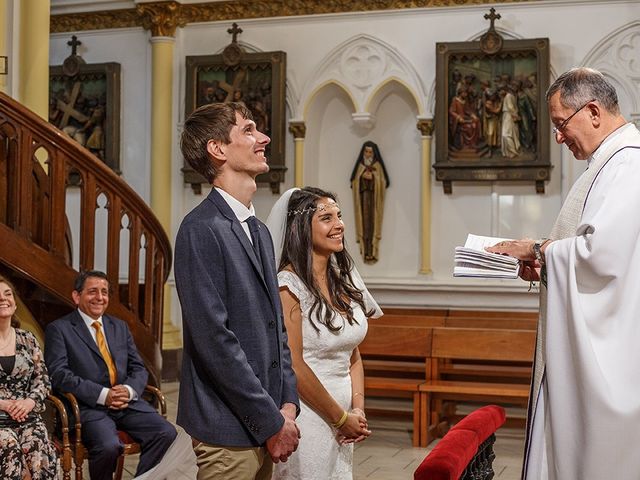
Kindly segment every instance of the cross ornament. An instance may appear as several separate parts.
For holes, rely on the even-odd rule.
[[[72,54],[73,56],[77,55],[77,47],[82,44],[82,42],[78,40],[76,36],[74,35],[73,34],[71,41],[67,41],[67,45],[71,46],[72,50]]]
[[[491,31],[495,30],[494,24],[495,20],[501,19],[501,15],[495,13],[495,8],[492,7],[489,14],[485,14],[484,17],[485,19],[490,20],[490,24],[489,31]]]
[[[227,32],[232,35],[232,43],[237,43],[237,35],[243,32],[243,30],[242,29],[238,27],[237,23],[234,22],[232,25],[232,28],[228,29]]]

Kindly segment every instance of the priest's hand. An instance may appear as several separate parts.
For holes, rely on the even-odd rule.
[[[491,253],[503,254],[525,261],[535,261],[535,255],[533,247],[535,240],[527,238],[523,239],[517,240],[502,241],[490,247],[486,247],[485,250]]]
[[[536,261],[522,261],[520,266],[519,275],[522,279],[526,281],[533,282],[540,281],[540,264]]]

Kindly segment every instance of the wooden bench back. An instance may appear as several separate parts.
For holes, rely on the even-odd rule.
[[[538,312],[504,311],[447,310],[401,308],[384,308],[384,316],[378,319],[369,320],[379,325],[397,325],[435,327],[472,328],[481,329],[510,329],[533,330],[537,328]]]
[[[429,357],[430,352],[432,329],[430,328],[400,325],[378,325],[374,321],[369,322],[367,335],[364,340],[359,346],[360,355],[382,355],[400,357],[420,357],[424,358]]]
[[[535,330],[537,327],[537,319],[531,318],[495,317],[473,316],[467,317],[461,316],[445,317],[445,326],[455,328],[495,329]]]
[[[445,315],[435,316],[407,315],[399,314],[390,314],[386,313],[380,318],[369,320],[369,325],[405,326],[424,327],[442,327],[446,326],[446,319]]]
[[[534,354],[536,332],[531,330],[489,329],[451,328],[432,328],[431,358],[452,359],[479,360],[515,362],[532,362]]]
[[[423,308],[391,307],[381,306],[382,309],[385,315],[417,316],[424,317],[443,317],[448,315],[448,309],[433,309]]]
[[[538,316],[538,311],[511,311],[489,310],[460,310],[450,309],[447,314],[448,317],[454,317],[497,318],[517,318],[537,320]]]

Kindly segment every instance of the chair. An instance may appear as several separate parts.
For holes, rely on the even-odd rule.
[[[445,435],[414,472],[414,480],[491,480],[494,475],[492,464],[495,457],[493,450],[493,445],[495,441],[495,431],[504,424],[506,417],[504,408],[494,405],[489,405],[476,410],[462,419]]]
[[[82,469],[84,460],[88,458],[88,451],[82,443],[80,410],[76,397],[70,393],[61,394],[66,402],[50,394],[52,405],[57,410],[61,420],[61,429],[51,431],[61,431],[61,435],[54,434],[53,442],[62,459],[63,480],[70,480],[71,460],[72,456],[75,464],[75,480],[83,480]],[[140,445],[136,442],[124,431],[118,431],[118,435],[124,446],[122,453],[118,459],[113,480],[122,480],[125,456],[140,453]],[[160,389],[147,384],[142,397],[153,405],[165,419],[166,417],[166,400]],[[70,418],[73,418],[73,430],[69,432]]]
[[[72,467],[72,451],[69,432],[69,420],[66,409],[62,401],[53,395],[49,395],[45,400],[45,411],[42,416],[48,431],[50,440],[53,444],[60,461],[60,465],[63,472],[63,480],[71,480],[70,474]],[[79,478],[76,471],[76,480],[82,479],[81,467]]]

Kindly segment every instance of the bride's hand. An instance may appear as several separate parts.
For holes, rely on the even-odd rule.
[[[353,409],[348,415],[347,420],[343,426],[338,429],[340,444],[355,443],[360,442],[370,435],[371,431],[368,428],[368,424],[364,412],[360,409]]]

